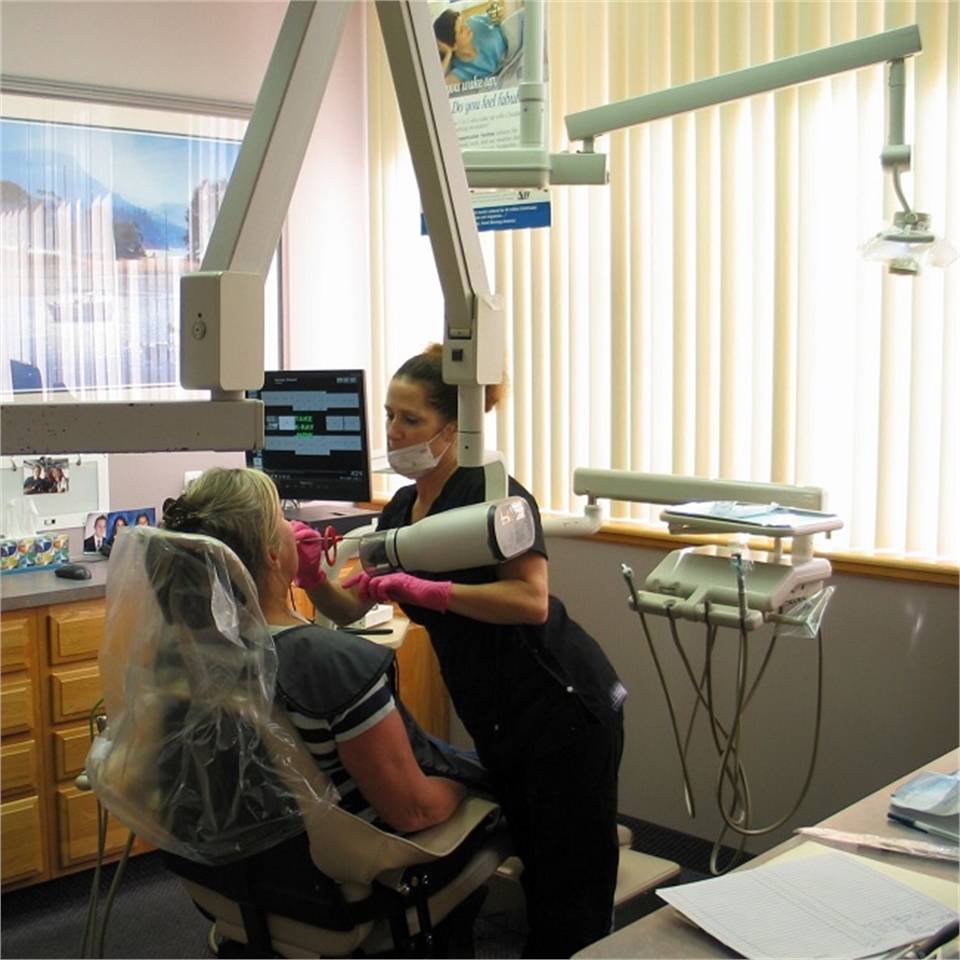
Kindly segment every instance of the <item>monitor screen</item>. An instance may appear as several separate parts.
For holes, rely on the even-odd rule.
[[[311,501],[365,502],[370,500],[370,473],[364,370],[292,371],[265,371],[263,389],[248,392],[248,397],[262,400],[264,406],[265,432],[263,449],[247,452],[247,464],[268,474],[275,481],[282,500]]]

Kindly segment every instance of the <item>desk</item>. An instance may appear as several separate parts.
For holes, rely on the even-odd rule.
[[[574,954],[576,958],[700,958],[731,958],[739,955],[678,917],[672,908],[666,906]],[[905,774],[887,786],[824,820],[818,826],[844,831],[914,839],[928,839],[909,828],[888,821],[886,816],[890,793],[921,769],[947,773],[960,768],[960,751],[955,749]],[[890,863],[948,881],[958,883],[958,863],[857,849],[856,853],[869,859]],[[738,869],[751,869],[811,839],[803,836],[795,836],[757,857]]]

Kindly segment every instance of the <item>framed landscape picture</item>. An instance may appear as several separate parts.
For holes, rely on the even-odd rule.
[[[199,268],[240,148],[246,120],[5,95],[0,123],[0,232],[2,239],[0,298],[4,320],[0,334],[0,381],[5,395],[29,392],[87,399],[111,399],[114,390],[165,389],[174,397],[179,390],[179,277]]]

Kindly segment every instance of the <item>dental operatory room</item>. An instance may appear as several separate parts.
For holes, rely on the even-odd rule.
[[[960,878],[960,0],[0,0],[0,432],[2,677],[0,954],[5,958],[414,957],[481,958],[959,958]]]

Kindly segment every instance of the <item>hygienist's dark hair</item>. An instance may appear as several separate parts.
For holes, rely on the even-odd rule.
[[[428,404],[438,413],[444,423],[458,421],[458,387],[454,384],[448,384],[443,380],[442,369],[443,349],[441,344],[431,342],[423,352],[405,361],[394,374],[394,379],[404,379],[423,386]],[[488,412],[498,405],[505,392],[506,375],[500,384],[486,385],[484,389],[485,412]]]

